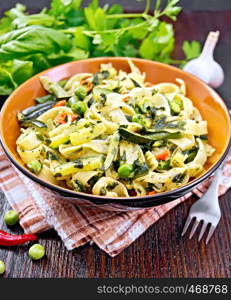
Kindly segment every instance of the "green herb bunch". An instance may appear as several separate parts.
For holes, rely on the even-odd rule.
[[[185,55],[185,60],[178,61],[171,58],[175,43],[174,30],[171,23],[162,20],[162,16],[174,21],[182,8],[176,5],[180,0],[168,0],[166,6],[162,6],[161,0],[157,0],[154,9],[150,14],[150,0],[146,0],[145,10],[141,13],[125,13],[119,4],[109,5],[100,8],[98,0],[92,0],[89,5],[84,7],[84,0],[51,0],[51,4],[49,9],[44,8],[39,14],[28,14],[24,5],[20,4],[6,12],[4,16],[0,21],[0,95],[9,95],[16,87],[36,73],[53,66],[67,62],[90,57],[112,56],[140,57],[170,64],[182,64],[200,54],[200,45],[197,41],[189,42],[184,41],[183,48]]]

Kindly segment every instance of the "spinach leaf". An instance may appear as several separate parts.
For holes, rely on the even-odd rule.
[[[50,68],[52,65],[45,56],[45,54],[38,53],[26,57],[25,59],[31,61],[33,63],[34,73],[38,73],[42,71],[43,70]]]
[[[133,178],[137,178],[146,174],[149,172],[149,169],[146,163],[141,163],[138,159],[133,162],[134,176]]]
[[[17,85],[14,81],[11,74],[7,70],[0,67],[0,95],[6,95],[11,93],[17,86]]]
[[[175,175],[172,180],[174,183],[182,183],[186,176],[186,173],[180,173],[176,175]]]
[[[33,75],[33,63],[30,61],[23,61],[15,59],[15,60],[12,61],[11,72],[12,76],[14,80],[18,85],[22,83],[28,79]]]
[[[31,26],[16,30],[15,30],[0,36],[0,61],[6,61],[12,59],[30,55],[31,54],[41,53],[48,54],[53,53],[66,52],[71,49],[72,45],[71,41],[67,38],[65,34],[60,31],[53,29],[40,26]]]
[[[183,50],[186,58],[180,61],[173,60],[171,56],[175,42],[173,26],[161,17],[167,17],[174,21],[181,8],[176,5],[180,0],[157,0],[153,14],[149,14],[151,1],[147,0],[145,10],[140,13],[125,13],[120,5],[116,4],[111,6],[107,5],[100,7],[98,0],[92,0],[83,8],[84,0],[51,0],[51,4],[49,9],[44,8],[40,13],[32,14],[27,13],[25,5],[19,4],[5,12],[4,16],[0,21],[0,66],[2,75],[0,88],[2,94],[9,94],[22,82],[30,76],[50,67],[66,62],[89,57],[108,56],[142,57],[168,63],[183,65],[186,61],[199,55],[201,49],[199,44],[195,41],[191,43],[187,42],[183,43]]]
[[[84,59],[88,58],[88,52],[85,51],[81,49],[75,48],[72,49],[72,50],[66,53],[55,53],[51,55],[48,56],[48,59],[52,66],[53,65],[57,65],[65,63],[71,61],[75,60]]]

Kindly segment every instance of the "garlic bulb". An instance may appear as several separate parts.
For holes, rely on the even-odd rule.
[[[213,56],[214,50],[218,40],[219,35],[219,31],[215,31],[217,32],[210,32],[208,36],[202,51],[201,55],[197,58],[190,61],[185,65],[183,69],[188,72],[196,76],[212,87],[217,88],[223,83],[224,79],[224,72],[221,66],[215,61]]]

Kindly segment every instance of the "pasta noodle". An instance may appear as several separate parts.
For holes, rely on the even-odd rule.
[[[55,97],[56,102],[47,108],[39,113],[39,105],[31,108],[32,114],[28,111],[23,111],[18,115],[21,123],[21,134],[17,140],[17,151],[23,161],[29,169],[43,179],[55,184],[80,192],[109,197],[145,196],[149,194],[168,191],[182,186],[188,183],[190,179],[198,176],[203,170],[208,158],[213,155],[215,150],[208,142],[208,134],[207,123],[187,95],[185,82],[178,77],[175,83],[164,82],[146,86],[145,75],[128,59],[131,72],[116,71],[111,64],[102,64],[97,74],[85,73],[76,74],[67,80],[62,85],[58,82],[53,82],[47,77],[42,76],[40,80],[45,90]]]

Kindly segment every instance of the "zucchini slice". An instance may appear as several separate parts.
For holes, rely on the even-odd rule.
[[[158,132],[146,135],[142,135],[132,132],[129,131],[123,128],[119,128],[119,133],[121,137],[121,138],[133,143],[138,144],[149,144],[153,142],[158,140],[169,139],[175,139],[183,137],[181,136],[183,135],[179,132],[172,133],[166,132]]]
[[[23,121],[21,125],[24,127],[34,127],[38,129],[43,129],[47,128],[47,126],[44,122],[37,120],[25,120],[27,121]]]
[[[21,112],[24,116],[28,116],[28,117],[33,113],[40,110],[41,109],[45,108],[46,107],[50,107],[50,105],[54,105],[55,103],[55,101],[47,101],[47,102],[40,104],[35,105],[27,108],[25,109]]]

